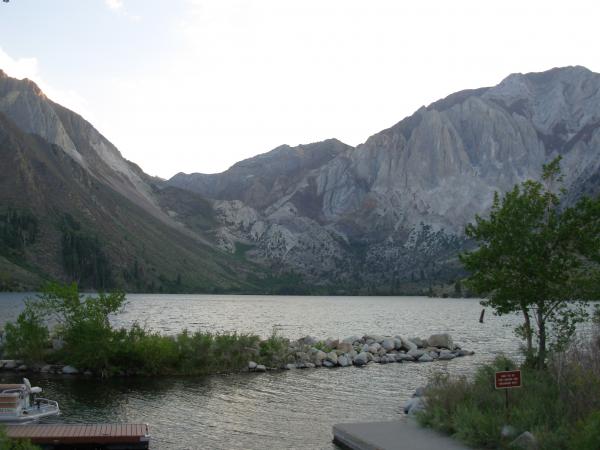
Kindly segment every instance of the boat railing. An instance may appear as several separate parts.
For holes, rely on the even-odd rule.
[[[59,407],[58,402],[56,401],[44,398],[36,397],[34,403],[36,407],[54,409],[58,409]]]

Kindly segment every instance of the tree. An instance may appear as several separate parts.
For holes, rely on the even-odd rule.
[[[110,358],[114,351],[115,334],[109,321],[110,315],[121,311],[125,304],[126,300],[124,292],[103,293],[87,296],[80,295],[77,284],[64,285],[51,283],[45,287],[43,292],[37,299],[26,302],[26,309],[34,312],[36,316],[57,322],[56,332],[64,339],[65,346],[64,351],[67,362],[81,368],[87,368],[103,374],[110,365]]]
[[[549,346],[562,346],[571,338],[578,323],[586,319],[586,301],[600,298],[600,199],[581,198],[574,206],[565,207],[562,202],[565,191],[561,188],[560,157],[543,166],[542,182],[529,180],[517,185],[502,198],[496,192],[488,220],[476,215],[474,224],[466,225],[466,235],[480,244],[477,250],[463,254],[459,257],[470,274],[466,285],[476,293],[485,296],[482,305],[493,307],[498,315],[519,312],[523,317],[523,324],[516,330],[527,342],[527,354],[530,360],[535,357],[537,367],[543,367]],[[533,346],[533,337],[537,337],[537,356]]]

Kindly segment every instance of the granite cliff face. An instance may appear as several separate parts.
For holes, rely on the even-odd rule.
[[[581,67],[566,67],[539,73],[510,75],[497,86],[459,92],[421,109],[392,127],[370,137],[365,143],[353,148],[332,140],[295,148],[281,147],[269,153],[237,164],[227,171],[217,175],[177,174],[168,184],[197,192],[215,200],[216,219],[220,225],[215,233],[220,247],[232,253],[240,243],[250,259],[299,272],[316,283],[331,282],[365,287],[397,286],[451,279],[460,274],[456,259],[457,251],[465,245],[463,231],[465,224],[489,209],[495,191],[504,192],[518,182],[539,176],[542,164],[562,154],[566,185],[572,199],[583,193],[597,193],[600,170],[600,75]]]

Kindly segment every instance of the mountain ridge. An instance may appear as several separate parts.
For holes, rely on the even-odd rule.
[[[600,75],[578,66],[524,74],[511,74],[495,86],[459,91],[423,107],[354,148],[334,138],[293,147],[286,145],[236,163],[220,174],[178,174],[168,180],[149,176],[133,162],[124,159],[118,149],[81,116],[51,101],[30,80],[15,80],[0,72],[0,151],[6,161],[0,173],[9,174],[0,185],[0,263],[0,285],[29,287],[35,277],[78,281],[91,288],[121,286],[129,290],[217,292],[268,292],[421,293],[436,285],[451,283],[464,275],[456,255],[470,245],[463,234],[465,224],[489,209],[495,191],[503,192],[525,179],[538,177],[542,164],[561,154],[569,200],[600,193]]]

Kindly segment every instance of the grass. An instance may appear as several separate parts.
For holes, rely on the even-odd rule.
[[[509,416],[507,417],[505,406],[505,393],[494,388],[494,372],[516,367],[515,363],[503,357],[497,359],[491,364],[480,367],[471,380],[464,377],[453,378],[438,374],[431,382],[426,393],[426,409],[417,416],[422,424],[452,435],[467,444],[475,447],[508,449],[512,438],[502,439],[500,432],[504,425],[511,424],[519,434],[525,431],[532,432],[538,441],[540,450],[600,450],[600,332],[593,336],[575,343],[565,352],[552,355],[547,366],[543,371],[521,366],[523,387],[510,391]]]

